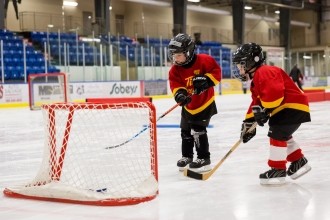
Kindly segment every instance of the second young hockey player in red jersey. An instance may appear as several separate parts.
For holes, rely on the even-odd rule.
[[[179,34],[170,41],[168,47],[170,60],[174,63],[169,72],[169,79],[170,87],[174,95],[175,101],[179,103],[182,107],[180,127],[182,143],[181,142],[182,158],[176,163],[181,172],[188,164],[190,169],[199,172],[207,171],[211,169],[210,164],[211,164],[207,131],[207,127],[212,116],[217,113],[213,87],[219,83],[221,79],[221,70],[215,59],[206,54],[195,54],[195,44],[189,35],[185,34]],[[196,147],[197,159],[193,161],[194,147]]]
[[[307,160],[304,155],[297,142],[295,142],[292,136],[302,123],[311,121],[309,106],[307,97],[283,70],[275,66],[264,65],[265,58],[263,55],[262,49],[257,43],[248,43],[240,46],[233,54],[232,60],[233,62],[233,75],[244,81],[251,79],[251,86],[252,100],[242,125],[241,136],[244,144],[256,135],[256,129],[248,133],[247,131],[255,121],[259,126],[263,126],[268,120],[269,128],[268,135],[270,139],[270,151],[268,160],[268,164],[271,169],[260,175],[260,184],[283,184],[287,175],[294,179],[296,179],[311,170]],[[287,161],[290,162],[290,167],[286,167]]]

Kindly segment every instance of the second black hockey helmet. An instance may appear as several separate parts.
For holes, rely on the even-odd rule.
[[[263,54],[262,49],[258,44],[254,43],[248,43],[240,46],[237,49],[232,55],[232,59],[233,67],[235,68],[237,64],[239,64],[243,66],[246,74],[250,74],[250,72],[253,68],[258,67],[264,63],[265,59],[265,58]],[[242,75],[239,72],[235,71],[233,73],[235,77],[242,79]]]

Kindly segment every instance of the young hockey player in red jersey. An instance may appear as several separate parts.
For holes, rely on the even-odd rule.
[[[262,127],[268,121],[269,127],[268,135],[270,138],[270,151],[268,164],[271,169],[259,175],[261,184],[283,184],[287,175],[294,179],[296,179],[311,170],[307,160],[304,155],[297,142],[294,141],[292,135],[299,128],[302,123],[311,121],[309,106],[307,97],[283,70],[275,66],[264,65],[265,59],[260,46],[254,43],[248,43],[240,46],[233,54],[232,60],[234,69],[233,72],[234,76],[244,81],[251,79],[251,85],[250,90],[252,94],[252,101],[248,109],[245,119],[242,124],[241,137],[244,144],[256,135],[256,128],[252,132],[246,133],[255,121]],[[287,170],[286,165],[287,161],[291,163]]]
[[[169,84],[174,96],[175,101],[182,106],[181,119],[180,123],[182,143],[181,147],[182,151],[182,157],[176,164],[182,172],[189,163],[189,169],[199,172],[207,171],[211,169],[211,165],[208,138],[206,129],[212,116],[217,113],[213,87],[219,83],[221,79],[221,70],[219,66],[211,56],[204,54],[195,54],[195,44],[189,35],[185,34],[179,34],[170,41],[168,47],[170,60],[174,63],[169,72]],[[194,149],[196,145],[197,159],[193,162]]]

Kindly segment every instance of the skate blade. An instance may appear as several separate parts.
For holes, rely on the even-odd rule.
[[[179,167],[179,171],[182,172],[187,168],[189,167],[189,164],[184,167]]]
[[[285,178],[286,177],[281,177],[279,178],[264,179],[260,179],[260,184],[263,185],[270,185],[275,186],[282,185],[286,183]]]
[[[306,164],[297,171],[297,172],[290,176],[291,179],[295,180],[299,178],[310,171],[311,170],[311,166],[308,165],[308,163]]]
[[[208,165],[198,168],[187,168],[190,170],[197,173],[201,173],[209,171],[212,169],[210,165]]]

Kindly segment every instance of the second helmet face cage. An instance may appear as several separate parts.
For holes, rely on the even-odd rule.
[[[241,46],[233,53],[232,60],[232,74],[234,77],[239,79],[243,81],[246,81],[252,78],[251,74],[252,74],[251,70],[256,67],[259,67],[263,63],[265,59],[262,52],[262,48],[258,45],[254,43],[249,43]]]
[[[233,77],[238,79],[242,81],[248,81],[250,78],[248,73],[247,75],[246,68],[246,63],[245,61],[235,62],[233,60],[232,65],[232,71],[231,69],[232,75]]]
[[[193,58],[195,50],[195,44],[188,34],[179,34],[172,39],[171,40],[168,47],[168,56],[171,62],[175,64],[176,65],[182,66],[187,64],[190,63]],[[174,54],[178,54],[176,53],[182,53],[184,54],[186,58],[185,62],[181,63],[177,63],[173,58]]]

